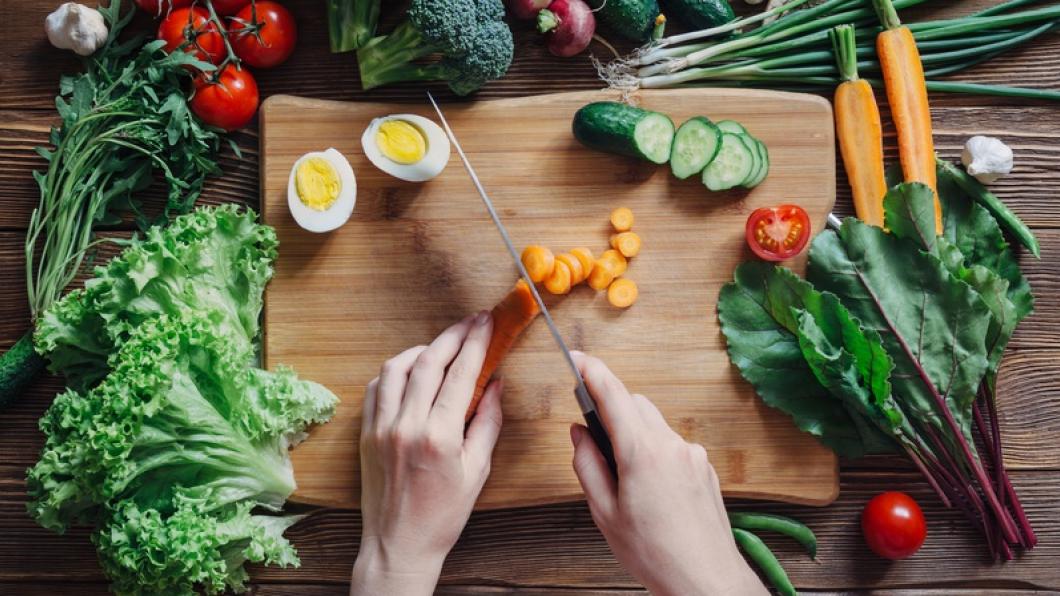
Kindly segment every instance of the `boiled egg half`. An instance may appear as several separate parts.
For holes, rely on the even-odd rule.
[[[291,170],[288,187],[288,206],[297,224],[308,231],[320,233],[331,231],[341,226],[349,219],[356,203],[356,180],[351,166],[343,154],[332,147],[324,151],[307,153],[297,160]]]
[[[398,114],[376,118],[369,124],[362,137],[362,144],[365,154],[374,165],[386,173],[403,180],[413,182],[422,182],[432,179],[440,174],[448,164],[450,153],[450,142],[442,128],[429,119],[413,114]]]

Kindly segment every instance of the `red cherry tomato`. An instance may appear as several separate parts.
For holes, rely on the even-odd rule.
[[[238,57],[249,65],[260,68],[267,68],[279,65],[287,59],[293,51],[297,40],[297,28],[293,17],[287,9],[278,3],[267,0],[263,0],[243,8],[232,20],[229,30],[229,38]]]
[[[249,123],[255,114],[259,103],[259,94],[256,82],[248,70],[239,68],[230,64],[223,69],[217,82],[212,81],[213,73],[204,73],[195,79],[195,93],[190,102],[191,110],[206,124],[214,126],[230,131],[240,128]]]
[[[225,55],[224,39],[214,24],[209,21],[209,13],[200,7],[175,8],[161,21],[157,34],[158,39],[166,40],[165,51],[172,52],[183,45],[185,52],[192,53],[202,60],[217,64],[221,62]]]
[[[138,7],[144,12],[157,17],[168,15],[173,9],[190,6],[193,0],[135,0]]]
[[[871,499],[862,513],[861,524],[864,537],[870,548],[881,557],[894,560],[907,558],[913,555],[922,545],[926,537],[926,523],[921,509],[912,498],[902,492],[885,492]]]
[[[809,218],[805,210],[796,205],[782,205],[774,208],[761,208],[754,211],[748,219],[745,232],[747,243],[756,255],[767,261],[783,261],[800,253],[805,247],[811,234]]]
[[[216,12],[221,16],[225,16],[234,15],[246,6],[250,4],[250,0],[212,0],[212,3]]]

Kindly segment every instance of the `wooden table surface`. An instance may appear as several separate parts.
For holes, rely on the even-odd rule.
[[[956,511],[945,511],[916,472],[901,459],[879,457],[842,463],[841,496],[834,505],[819,509],[763,503],[732,503],[734,508],[788,514],[803,520],[817,532],[821,544],[818,562],[808,561],[789,541],[767,537],[798,588],[809,593],[964,594],[1022,594],[1060,591],[1060,357],[1060,266],[1054,260],[1060,251],[1060,105],[1013,100],[934,95],[932,106],[937,149],[944,158],[956,158],[966,137],[981,133],[1002,137],[1016,152],[1016,170],[993,188],[1034,230],[1042,243],[1042,259],[1020,258],[1037,297],[1037,311],[1019,327],[1006,355],[999,382],[1007,464],[1041,541],[1036,549],[1007,564],[990,564],[980,540]],[[477,513],[444,566],[439,594],[635,594],[643,591],[615,562],[583,503]],[[22,249],[26,222],[39,197],[29,171],[44,165],[32,148],[45,144],[49,126],[57,121],[53,106],[59,74],[77,71],[77,59],[48,45],[42,31],[44,17],[60,0],[25,2],[1,0],[0,12],[7,21],[0,57],[0,350],[9,347],[27,328]],[[35,461],[43,439],[36,422],[62,384],[57,378],[41,377],[17,405],[0,415],[0,595],[105,594],[107,589],[85,530],[75,530],[62,537],[37,527],[25,513],[24,472]],[[309,517],[290,531],[304,563],[300,569],[254,569],[254,593],[273,596],[343,594],[357,548],[361,521],[356,511],[309,508]],[[329,54],[321,0],[289,0],[300,26],[300,46],[290,62],[258,77],[263,94],[288,93],[331,99],[409,100],[420,97],[416,88],[393,88],[360,93],[353,56]],[[858,512],[870,496],[887,489],[905,490],[919,500],[929,520],[929,537],[923,549],[910,560],[891,564],[874,557],[862,543],[858,527]],[[516,25],[517,57],[508,77],[485,88],[477,97],[483,99],[600,87],[587,58],[552,59],[525,25]],[[958,76],[963,80],[1060,89],[1060,35],[1053,34]],[[225,175],[210,182],[201,202],[258,204],[257,134],[255,125],[234,136],[244,155],[240,160],[228,152],[222,160]],[[932,0],[933,9],[919,14],[956,14],[995,4],[997,0]],[[841,180],[837,211],[850,213],[849,196]],[[885,123],[889,157],[894,159],[894,128]]]

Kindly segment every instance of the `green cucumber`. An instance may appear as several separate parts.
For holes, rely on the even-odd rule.
[[[712,161],[720,148],[721,132],[707,117],[697,116],[686,121],[678,128],[673,141],[670,158],[670,164],[674,176],[680,179],[685,179],[702,172],[703,168]]]
[[[602,151],[639,158],[658,164],[665,164],[669,159],[674,138],[675,128],[671,119],[662,114],[616,102],[594,102],[582,107],[574,116],[572,127],[574,136],[586,146]]]
[[[599,20],[619,34],[634,41],[641,42],[650,41],[660,12],[657,0],[587,0]]]
[[[750,181],[743,185],[748,188],[753,188],[760,184],[767,177],[770,163],[767,146],[761,141],[757,139],[753,139],[755,144],[755,148],[758,155],[758,160],[761,164],[759,171],[752,177]]]
[[[749,184],[763,169],[765,164],[757,150],[757,140],[749,134],[738,135],[751,152],[753,163],[752,169],[744,180],[739,185],[749,189]]]
[[[27,385],[40,373],[44,366],[44,359],[36,353],[33,344],[32,330],[25,334],[0,357],[0,408],[5,407],[19,397]]]
[[[717,127],[723,132],[735,134],[749,134],[746,128],[736,121],[730,120],[722,120],[716,123]]]
[[[728,190],[741,184],[753,170],[755,161],[755,156],[752,149],[745,143],[740,135],[729,133],[723,133],[720,148],[714,159],[706,167],[703,171],[702,179],[704,186],[713,191],[719,191]]]
[[[691,30],[696,30],[712,28],[728,23],[736,18],[733,9],[727,0],[663,0],[664,11],[667,16],[675,18]]]

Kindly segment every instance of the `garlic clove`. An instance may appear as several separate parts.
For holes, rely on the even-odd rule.
[[[997,138],[978,135],[970,138],[965,144],[961,159],[968,173],[984,184],[991,184],[1001,177],[1010,173],[1013,167],[1014,159],[1012,150],[1003,142]]]

